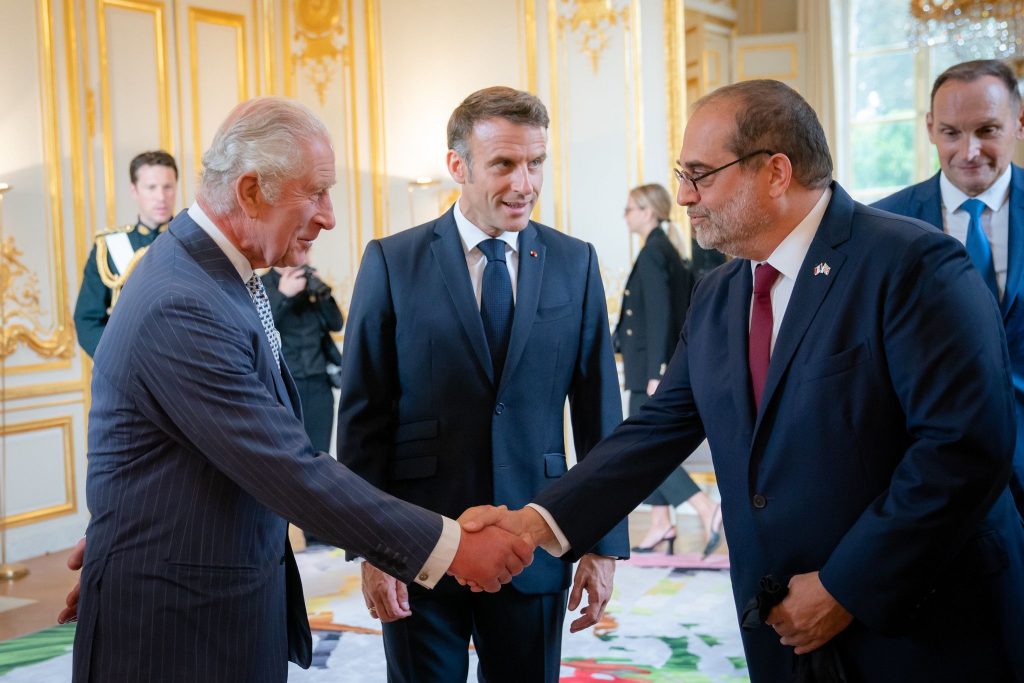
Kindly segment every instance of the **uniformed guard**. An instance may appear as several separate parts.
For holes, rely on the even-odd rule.
[[[165,151],[152,151],[138,154],[130,163],[130,191],[138,206],[137,223],[98,233],[86,264],[74,314],[78,342],[89,356],[93,356],[121,288],[148,247],[166,227],[173,214],[176,196],[178,173],[175,159]]]

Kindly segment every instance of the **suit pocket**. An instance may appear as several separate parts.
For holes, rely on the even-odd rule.
[[[863,343],[827,357],[808,362],[803,368],[803,380],[808,381],[827,377],[845,372],[870,359],[871,355],[867,343]]]
[[[434,419],[401,424],[396,428],[394,442],[399,443],[436,438],[438,434],[438,420]]]
[[[567,471],[567,467],[566,456],[561,453],[550,453],[544,455],[545,463],[545,475],[549,478],[557,478],[563,476]]]
[[[561,319],[569,316],[573,314],[577,307],[571,302],[554,306],[538,307],[535,320],[537,322],[548,322]]]

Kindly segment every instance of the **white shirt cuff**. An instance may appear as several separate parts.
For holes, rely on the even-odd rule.
[[[532,508],[540,514],[547,524],[555,536],[555,540],[541,544],[542,548],[554,557],[560,557],[566,553],[571,547],[570,543],[550,513],[543,507],[530,502],[527,506]]]
[[[452,562],[458,549],[461,536],[461,527],[458,522],[447,517],[442,516],[443,525],[441,535],[430,556],[417,574],[415,583],[431,590],[445,574]]]

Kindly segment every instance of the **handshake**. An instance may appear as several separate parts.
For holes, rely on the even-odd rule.
[[[531,563],[536,546],[552,539],[553,535],[546,522],[536,510],[529,508],[511,511],[505,506],[496,507],[485,505],[468,509],[458,519],[462,532],[458,549],[448,571],[461,585],[468,586],[475,592],[496,592]]]
[[[532,562],[533,552],[538,545],[560,556],[565,549],[542,515],[532,507],[511,511],[504,507],[485,506],[472,507],[460,516],[461,537],[457,551],[447,571],[462,585],[468,586],[474,591],[496,592]],[[568,611],[575,611],[582,603],[584,592],[587,597],[587,604],[570,626],[570,632],[577,632],[599,623],[611,596],[615,563],[614,558],[585,553],[580,560],[568,599]],[[370,616],[383,622],[390,622],[412,615],[406,585],[364,562],[362,566],[362,588]]]

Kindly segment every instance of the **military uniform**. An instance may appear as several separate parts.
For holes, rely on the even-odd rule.
[[[121,286],[145,250],[167,226],[163,225],[154,230],[137,220],[135,225],[103,232],[97,235],[83,272],[83,276],[74,313],[74,320],[79,344],[91,358],[94,354]]]

